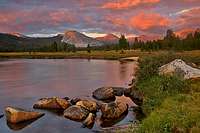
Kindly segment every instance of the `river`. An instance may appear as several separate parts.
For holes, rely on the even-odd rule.
[[[134,74],[134,67],[137,65],[133,62],[125,63],[120,63],[119,61],[107,60],[98,60],[76,59],[18,59],[14,60],[0,61],[0,114],[4,113],[4,108],[7,106],[12,106],[32,110],[32,105],[39,99],[43,97],[50,97],[54,96],[76,98],[74,97],[87,98],[91,98],[92,92],[96,89],[100,87],[107,86],[118,86],[127,87],[132,75]],[[12,133],[17,131],[19,133],[58,133],[67,132],[74,133],[79,132],[84,133],[93,132],[100,129],[102,125],[99,125],[97,121],[92,129],[82,128],[81,123],[72,121],[65,118],[61,115],[55,113],[42,110],[36,110],[41,112],[45,112],[45,116],[33,122],[26,125],[17,126],[6,124],[5,116],[0,119],[0,133]],[[134,120],[134,116],[132,112],[129,112],[123,119],[113,125],[125,124],[130,122],[130,121]],[[130,106],[134,103],[129,99],[125,98],[124,99]]]

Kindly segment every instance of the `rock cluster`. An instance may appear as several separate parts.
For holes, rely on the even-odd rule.
[[[116,97],[116,96],[120,96],[124,95],[131,96],[131,90],[125,88],[119,87],[101,87],[103,88],[99,88],[93,92],[93,97],[97,99],[98,100],[103,100],[101,101],[95,101],[93,100],[76,98],[70,99],[68,97],[64,98],[53,97],[49,98],[42,98],[37,101],[33,106],[34,109],[38,109],[55,110],[63,111],[63,116],[68,119],[80,122],[82,122],[83,126],[83,127],[92,128],[95,122],[96,116],[96,112],[101,111],[101,119],[111,120],[116,119],[114,120],[118,119],[124,114],[128,111],[128,106],[127,104],[123,102],[115,101]],[[5,114],[8,122],[11,123],[18,123],[35,119],[39,118],[45,114],[43,113],[32,111],[28,111],[23,109],[11,107],[7,107],[5,110]],[[133,100],[138,99],[139,99],[135,93]],[[104,100],[109,100],[105,103]]]
[[[120,96],[124,95],[131,98],[135,104],[139,105],[140,106],[142,105],[143,101],[143,94],[135,89],[134,87],[127,88],[117,87],[101,87],[103,88],[99,88],[93,92],[93,97],[98,100],[107,101],[105,102],[110,101],[108,102],[113,101],[114,101],[116,96]]]

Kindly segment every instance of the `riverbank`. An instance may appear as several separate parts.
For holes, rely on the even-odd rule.
[[[144,99],[142,107],[143,112],[145,113],[147,117],[141,121],[138,128],[134,128],[130,127],[126,130],[130,132],[146,133],[144,132],[153,133],[159,133],[166,132],[164,133],[177,132],[200,132],[200,86],[200,80],[193,80],[195,81],[188,80],[184,80],[179,77],[171,76],[172,77],[166,76],[158,76],[158,68],[163,65],[168,63],[178,58],[183,60],[188,63],[188,64],[200,68],[200,55],[194,56],[187,54],[180,54],[174,53],[176,54],[164,54],[157,56],[152,56],[143,58],[140,60],[139,67],[140,68],[137,75],[138,80],[136,84],[136,88],[144,94]]]
[[[18,58],[39,59],[71,59],[75,58],[82,59],[101,59],[116,60],[121,58],[130,57],[144,57],[148,56],[159,55],[168,53],[168,51],[159,51],[149,52],[145,52],[138,50],[127,50],[122,52],[120,51],[91,51],[91,53],[89,53],[86,51],[78,51],[74,53],[72,52],[32,52],[0,52],[0,59],[5,58],[9,59]],[[186,56],[200,56],[200,50],[195,50],[197,51],[190,51],[180,52],[176,52],[177,55]]]

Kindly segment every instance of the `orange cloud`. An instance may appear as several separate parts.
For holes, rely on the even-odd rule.
[[[139,14],[135,16],[130,19],[130,25],[135,28],[141,30],[146,30],[156,27],[165,27],[169,25],[170,23],[169,19],[164,17],[159,14],[155,13],[139,13]]]
[[[102,7],[102,8],[109,9],[118,10],[122,9],[126,9],[137,6],[142,5],[146,5],[159,3],[161,1],[159,0],[122,0],[118,2],[111,2],[105,3]]]

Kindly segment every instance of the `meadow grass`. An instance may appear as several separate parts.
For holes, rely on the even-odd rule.
[[[163,65],[177,58],[182,59],[188,63],[195,62],[198,66],[200,63],[200,57],[198,53],[190,54],[184,52],[184,54],[176,53],[171,53],[142,58],[139,65],[140,68],[137,74],[138,76],[138,81],[136,87],[138,90],[142,91],[144,95],[144,99],[143,103],[142,108],[147,117],[140,123],[138,128],[134,129],[128,129],[129,132],[150,133],[159,133],[182,132],[200,132],[200,81],[198,80],[193,81],[185,80],[181,79],[181,77],[171,76],[158,76],[158,68]]]
[[[168,51],[154,51],[148,52],[137,50],[124,50],[122,53],[119,49],[119,51],[112,50],[110,51],[91,51],[91,53],[89,53],[86,51],[78,51],[74,53],[72,52],[0,52],[0,58],[83,58],[102,59],[119,59],[119,58],[135,56],[142,57],[154,56],[161,55],[168,53]],[[195,56],[199,56],[200,58],[200,49],[198,52],[198,50],[196,51],[178,52],[175,53],[178,55],[186,55],[186,56],[190,55],[191,57]]]

